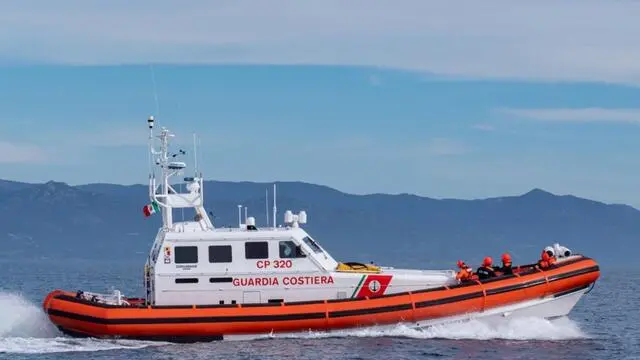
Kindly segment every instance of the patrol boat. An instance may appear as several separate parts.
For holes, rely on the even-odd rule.
[[[276,225],[275,186],[272,225],[258,228],[254,218],[246,216],[243,223],[240,208],[238,228],[215,227],[204,208],[204,184],[202,174],[182,179],[187,190],[180,193],[170,181],[175,176],[184,176],[185,163],[175,161],[169,150],[169,142],[174,135],[164,127],[154,136],[154,118],[148,120],[150,145],[149,150],[161,175],[157,182],[154,170],[149,178],[149,203],[143,210],[146,216],[161,212],[162,222],[144,267],[145,296],[138,298],[125,297],[117,289],[112,295],[79,290],[75,291],[54,290],[45,297],[43,306],[51,321],[63,332],[72,336],[109,337],[185,342],[243,338],[254,336],[375,326],[380,327],[404,324],[418,328],[446,322],[475,318],[529,316],[555,318],[567,315],[600,276],[599,267],[595,261],[556,244],[552,248],[558,262],[544,270],[533,264],[514,266],[514,273],[483,280],[460,282],[454,270],[411,270],[335,260],[302,226],[308,221],[306,211],[284,212],[284,225]],[[194,209],[193,221],[174,222],[172,210],[186,208]]]

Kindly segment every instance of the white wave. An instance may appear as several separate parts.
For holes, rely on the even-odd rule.
[[[562,318],[551,321],[541,318],[529,317],[531,318],[516,318],[502,321],[488,322],[481,319],[472,320],[465,323],[461,322],[447,324],[434,326],[420,330],[421,334],[420,338],[468,339],[485,340],[497,339],[512,340],[563,340],[582,339],[588,337],[579,327],[576,323],[567,318]]]
[[[0,353],[29,354],[61,353],[64,352],[88,352],[123,349],[139,349],[151,346],[164,345],[160,343],[131,340],[102,340],[87,338],[76,339],[67,337],[45,338],[30,338],[10,337],[8,338],[0,338]]]
[[[552,321],[540,318],[514,318],[507,320],[490,322],[480,319],[443,324],[422,328],[411,327],[403,324],[389,327],[372,327],[353,330],[345,330],[326,332],[312,332],[285,335],[275,334],[267,337],[272,338],[304,338],[313,339],[343,337],[402,337],[418,339],[448,339],[457,340],[461,339],[478,340],[492,340],[496,339],[509,340],[539,340],[556,341],[589,338],[575,322],[567,318],[561,318]]]
[[[136,349],[156,345],[163,345],[166,343],[129,340],[102,340],[87,338],[76,338],[64,337],[49,320],[41,307],[29,301],[20,295],[14,293],[0,292],[0,353],[14,353],[31,354],[84,351],[86,352],[121,349]]]
[[[55,327],[50,322],[40,307],[30,302],[20,295],[11,293],[0,292],[0,338],[13,337],[37,337],[44,338],[57,336],[59,333]]]

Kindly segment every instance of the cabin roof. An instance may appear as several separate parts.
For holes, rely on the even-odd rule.
[[[274,228],[257,228],[257,230],[248,230],[245,228],[226,228],[204,229],[196,222],[187,222],[183,223],[176,223],[174,227],[171,231],[167,231],[165,235],[165,240],[180,240],[184,241],[203,240],[234,240],[265,239],[292,237],[301,238],[305,236],[310,236],[301,228],[284,227]]]

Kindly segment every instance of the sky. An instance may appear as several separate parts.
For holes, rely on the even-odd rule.
[[[336,1],[168,1],[7,0],[0,5],[0,178],[27,182],[62,181],[72,184],[107,182],[124,184],[145,183],[148,175],[146,118],[150,115],[176,133],[176,147],[187,151],[186,163],[193,164],[193,133],[198,133],[198,167],[208,179],[243,181],[303,181],[330,186],[349,193],[409,193],[438,198],[479,198],[522,194],[534,188],[612,203],[626,203],[640,208],[640,46],[638,42],[640,1],[455,1]]]

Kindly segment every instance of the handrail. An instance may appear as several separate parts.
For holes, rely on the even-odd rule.
[[[543,294],[543,297],[545,297],[551,293],[550,291],[549,284],[549,280],[545,270],[542,269],[538,267],[535,267],[535,269],[542,273],[545,280],[545,284],[546,284],[545,290]]]
[[[325,319],[325,325],[328,329],[329,325],[329,308],[328,301],[326,298],[324,301]],[[283,303],[284,305],[284,302]]]
[[[479,284],[483,294],[483,301],[481,311],[484,311],[486,307],[486,300],[487,296],[486,289],[484,286],[484,285],[480,280],[476,279],[475,281],[478,285]]]
[[[412,308],[412,313],[411,311],[412,317],[412,322],[416,322],[417,320],[416,313],[415,315],[416,307],[415,302],[413,298],[413,294],[412,291],[408,291],[409,298]]]

